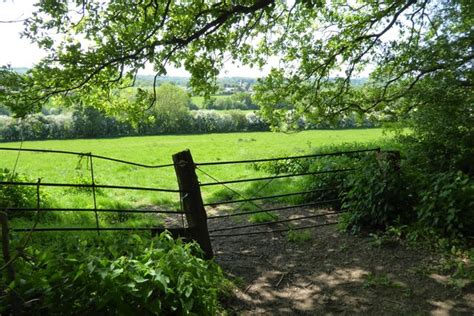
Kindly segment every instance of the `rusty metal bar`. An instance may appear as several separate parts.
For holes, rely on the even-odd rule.
[[[253,235],[266,234],[273,233],[286,232],[296,230],[308,229],[313,228],[326,226],[335,225],[339,223],[340,222],[332,222],[328,223],[318,224],[313,225],[297,227],[292,228],[282,229],[267,231],[252,232],[242,233],[228,234],[224,234],[210,235],[210,238],[229,237],[244,236]]]
[[[91,176],[92,191],[94,210],[96,222],[96,226],[98,235],[100,235],[99,224],[99,219],[97,209],[96,189],[95,179],[94,175],[93,158],[91,153],[90,152],[89,157],[90,166]]]
[[[211,162],[197,163],[194,165],[199,166],[219,165],[228,164],[251,163],[260,162],[265,162],[282,160],[295,159],[314,158],[318,157],[333,156],[348,155],[358,153],[380,151],[380,148],[375,148],[373,149],[358,150],[350,151],[344,151],[331,153],[315,154],[295,156],[283,157],[272,158],[256,159],[245,160],[229,161],[221,161]]]
[[[112,158],[104,156],[91,154],[89,153],[78,152],[58,150],[34,149],[22,148],[18,148],[0,147],[0,150],[9,151],[19,151],[32,152],[49,153],[64,154],[84,156],[89,156],[100,159],[105,160],[126,164],[137,166],[145,168],[158,168],[171,167],[174,165],[172,164],[153,165],[149,165],[138,163],[132,162],[120,159]]]
[[[150,191],[166,192],[175,193],[183,192],[182,191],[173,189],[151,188],[147,187],[133,187],[129,186],[109,185],[102,185],[96,184],[94,188],[117,189],[135,190]],[[91,188],[94,186],[90,184],[76,184],[54,183],[41,183],[40,186],[61,187],[72,187]],[[34,186],[38,184],[34,182],[22,182],[4,181],[0,181],[0,185],[15,185]]]
[[[331,200],[324,200],[316,202],[306,204],[302,204],[289,206],[279,207],[268,209],[262,209],[254,211],[236,213],[230,214],[211,216],[208,217],[208,219],[215,219],[226,218],[230,217],[246,215],[260,213],[275,211],[280,210],[284,210],[291,209],[299,207],[306,207],[319,205],[324,204],[328,204],[340,201],[340,199],[333,199]]]
[[[340,188],[329,188],[325,189],[319,189],[315,190],[298,192],[292,193],[282,194],[269,196],[257,197],[245,199],[236,200],[224,201],[212,202],[214,203],[207,203],[203,205],[205,206],[213,206],[227,204],[239,203],[244,202],[260,200],[271,199],[282,197],[283,197],[308,194],[318,192],[322,192],[331,191],[339,189]]]
[[[218,182],[204,183],[200,184],[200,186],[209,186],[226,184],[237,183],[248,182],[259,181],[275,179],[281,178],[285,178],[303,176],[309,175],[324,174],[328,173],[345,172],[356,170],[355,168],[349,168],[345,169],[340,169],[324,171],[312,172],[301,173],[297,174],[279,175],[268,177],[253,178],[234,180],[222,181]]]
[[[304,216],[288,219],[272,221],[265,222],[252,224],[242,225],[230,227],[220,228],[212,230],[209,230],[210,234],[212,232],[225,231],[239,229],[253,227],[268,225],[273,224],[284,223],[288,222],[314,218],[340,214],[346,212],[328,212],[330,213],[312,215]]]
[[[37,232],[42,232],[65,231],[92,231],[96,232],[98,228],[92,227],[85,228],[79,227],[63,227],[59,228],[38,228],[32,229],[24,228],[11,229],[11,231],[16,232],[30,232],[28,231]],[[160,227],[102,227],[98,229],[101,231],[142,231],[146,230],[161,231],[169,230],[170,231],[174,229],[168,228],[168,229]]]
[[[23,211],[30,212],[38,211],[42,212],[51,211],[56,212],[54,211],[63,212],[71,211],[84,212],[94,212],[96,209],[86,208],[39,208],[41,209],[33,208],[8,208],[8,211]],[[97,212],[113,212],[120,213],[120,212],[127,213],[145,213],[166,214],[186,214],[186,212],[178,211],[165,211],[141,209],[97,209]]]

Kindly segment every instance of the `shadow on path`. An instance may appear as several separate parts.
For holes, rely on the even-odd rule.
[[[355,237],[338,232],[336,226],[326,226],[310,230],[312,238],[304,242],[289,242],[284,233],[218,238],[212,240],[216,260],[239,289],[222,303],[232,314],[315,315],[321,314],[410,315],[474,315],[474,287],[472,283],[462,289],[455,288],[449,284],[447,277],[431,273],[428,267],[437,262],[438,258],[427,251],[411,249],[399,244],[377,245],[372,238]],[[210,228],[236,225],[235,221],[222,223],[209,222]],[[299,215],[317,212],[316,210],[299,210]],[[271,224],[266,229],[285,228]],[[318,223],[315,219],[302,224]],[[325,219],[316,219],[322,223]]]

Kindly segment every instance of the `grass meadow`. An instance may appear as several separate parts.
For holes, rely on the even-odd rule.
[[[217,134],[132,137],[109,139],[54,140],[48,141],[25,141],[22,148],[53,149],[89,153],[146,164],[154,165],[171,163],[173,154],[186,149],[190,149],[195,162],[221,161],[298,155],[316,152],[324,147],[349,143],[367,143],[376,144],[390,137],[380,129],[357,129],[353,130],[329,130],[307,131],[290,134],[265,132]],[[41,182],[74,183],[90,183],[91,176],[88,158],[72,155],[34,153],[10,151],[0,151],[0,168],[13,169],[17,160],[15,171],[35,179],[41,178]],[[173,167],[158,169],[149,169],[98,159],[93,159],[95,183],[102,184],[178,189]],[[179,209],[179,198],[177,193],[170,193],[100,189],[97,196],[97,204],[99,208],[136,208],[163,207],[170,210]],[[42,188],[48,195],[48,204],[57,207],[93,208],[93,199],[90,189],[48,188]],[[248,164],[204,166],[201,169],[219,180],[240,179],[265,175],[264,171],[257,171]],[[221,186],[202,187],[204,201],[209,202],[229,198],[231,192]],[[72,213],[67,216],[67,222],[73,222],[77,225],[87,225],[94,221],[92,213]],[[134,226],[155,224],[162,218],[151,216],[137,216],[133,221]],[[262,183],[231,184],[231,188],[246,195]],[[116,214],[104,214],[100,216],[103,223],[112,222],[124,222],[127,218],[115,218]],[[291,189],[290,180],[281,180],[279,184],[282,191]],[[201,182],[214,182],[198,170],[198,177]],[[3,143],[1,147],[19,148],[20,143]]]

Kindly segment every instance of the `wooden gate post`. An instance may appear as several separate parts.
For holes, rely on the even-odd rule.
[[[390,171],[393,172],[399,172],[400,170],[401,155],[399,151],[391,150],[389,151],[381,151],[377,152],[377,160],[381,163],[384,161],[388,163]]]
[[[9,237],[8,216],[6,212],[0,210],[0,225],[2,232],[1,236],[2,240],[2,249],[3,255],[6,271],[7,277],[6,279],[8,284],[11,282],[15,281],[15,271],[13,265],[13,261],[10,254],[9,245]],[[11,311],[12,315],[20,315],[20,310],[19,297],[15,291],[10,291],[9,295],[10,295],[11,306],[12,310]]]
[[[207,215],[204,207],[198,180],[195,170],[195,167],[190,150],[186,150],[173,155],[174,166],[180,191],[180,198],[182,202],[183,211],[186,212],[186,218],[188,223],[189,237],[197,242],[201,247],[205,254],[205,259],[211,259],[213,256],[213,252],[209,236],[207,224]]]

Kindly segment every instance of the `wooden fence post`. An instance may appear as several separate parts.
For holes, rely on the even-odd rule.
[[[15,282],[15,269],[14,271],[12,256],[11,258],[9,247],[9,236],[8,217],[6,212],[0,211],[0,221],[2,232],[1,236],[2,240],[2,249],[4,261],[4,268],[6,269],[7,279],[6,277],[7,283]],[[10,291],[10,298],[11,306],[12,310],[11,311],[12,315],[20,315],[20,309],[19,300],[15,291]]]
[[[390,150],[392,151],[381,151],[377,152],[377,158],[380,164],[384,161],[388,163],[389,168],[391,172],[399,172],[400,170],[401,155],[399,151]]]
[[[199,184],[195,169],[195,165],[190,151],[186,150],[173,155],[174,166],[180,191],[180,198],[182,202],[183,211],[186,212],[186,218],[188,223],[189,237],[197,242],[201,247],[205,254],[205,259],[211,259],[213,256],[213,252],[209,236],[207,224],[207,215],[204,207]]]

